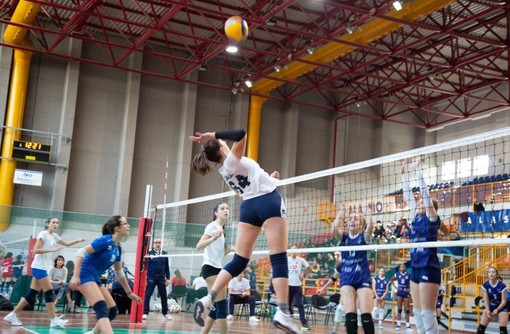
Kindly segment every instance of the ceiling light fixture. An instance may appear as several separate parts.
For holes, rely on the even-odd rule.
[[[348,33],[349,34],[353,34],[353,33],[355,29],[353,26],[349,25],[347,25],[346,30]]]
[[[274,69],[276,72],[280,72],[281,68],[281,65],[277,64],[275,66],[274,64]]]
[[[208,65],[204,63],[203,65],[202,63],[198,69],[198,71],[203,71],[201,72],[207,71],[208,67]]]
[[[250,74],[246,74],[246,75],[242,77],[244,78],[241,80],[243,80],[245,85],[249,88],[251,88],[253,85],[253,83],[251,79],[251,75]]]
[[[403,7],[402,0],[397,0],[393,2],[393,7],[398,11],[402,10]]]
[[[231,53],[237,53],[238,51],[238,47],[234,44],[229,44],[226,49],[226,52]]]
[[[277,25],[278,21],[276,16],[273,16],[269,18],[265,23],[265,25],[269,26],[270,27],[275,27],[273,26]]]
[[[314,53],[315,49],[313,46],[313,40],[309,40],[308,44],[307,53],[311,55]]]

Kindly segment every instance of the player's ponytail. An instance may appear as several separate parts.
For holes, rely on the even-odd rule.
[[[120,219],[123,217],[119,215],[114,215],[116,216],[112,216],[103,226],[102,231],[102,235],[113,234],[114,234],[115,230],[115,227],[120,226]]]
[[[196,154],[191,163],[191,166],[193,170],[203,176],[209,173],[213,168],[210,166],[209,161],[214,162],[220,162],[222,158],[220,151],[221,143],[217,140],[208,140],[202,144],[200,153]]]

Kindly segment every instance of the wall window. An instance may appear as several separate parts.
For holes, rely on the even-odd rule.
[[[463,178],[470,177],[472,172],[471,163],[471,158],[465,158],[467,159],[462,159],[458,160],[457,167],[457,177],[459,178]]]
[[[443,162],[442,167],[442,182],[455,180],[453,179],[457,178],[468,178],[472,176],[478,176],[487,175],[489,171],[489,155],[483,155],[481,156],[477,156],[473,158],[469,158],[461,159],[457,161],[449,161]]]
[[[484,155],[482,156],[478,156],[473,159],[473,174],[474,176],[487,175],[489,170],[489,157],[488,155]]]
[[[442,163],[442,181],[449,181],[454,179],[455,178],[456,166],[456,162],[454,161],[447,161]]]

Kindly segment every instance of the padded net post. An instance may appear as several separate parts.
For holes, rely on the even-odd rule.
[[[147,269],[148,261],[145,257],[149,250],[151,237],[152,219],[150,218],[140,218],[138,233],[137,247],[136,251],[135,274],[133,292],[142,298],[142,302],[139,304],[135,303],[131,303],[130,321],[140,323],[142,322],[143,306],[147,281]]]

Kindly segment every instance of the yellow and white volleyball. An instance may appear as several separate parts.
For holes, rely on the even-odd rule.
[[[242,17],[238,16],[231,16],[225,23],[224,28],[226,36],[231,40],[236,42],[240,42],[246,40],[248,36],[249,32],[248,24]]]

